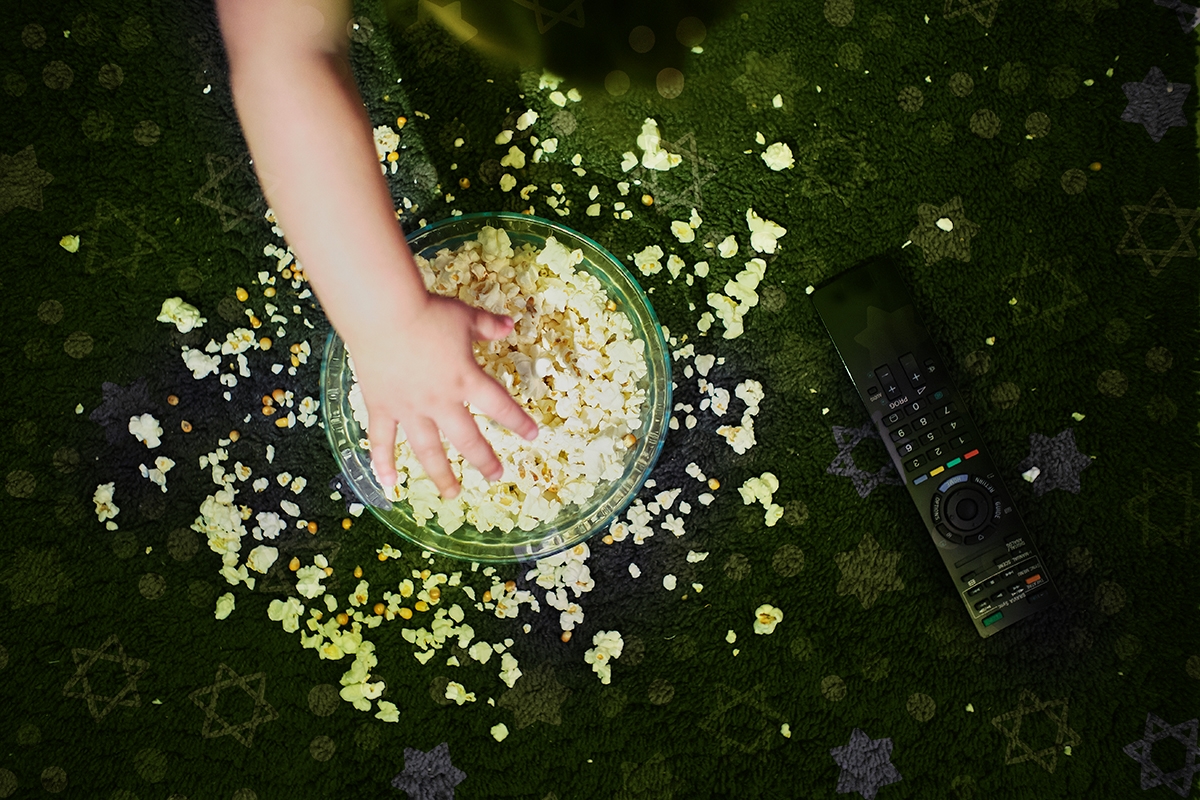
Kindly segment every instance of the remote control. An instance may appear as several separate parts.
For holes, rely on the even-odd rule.
[[[980,635],[985,638],[1057,601],[1057,590],[1023,524],[926,328],[918,318],[910,295],[893,261],[884,255],[869,260],[826,281],[811,294],[812,301],[913,500]]]

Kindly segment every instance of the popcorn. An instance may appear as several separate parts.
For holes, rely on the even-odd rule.
[[[726,328],[723,338],[730,339],[740,336],[744,329],[742,319],[749,309],[758,304],[758,295],[755,291],[765,274],[766,262],[759,258],[752,258],[733,280],[727,282],[724,288],[725,294],[710,293],[706,299]]]
[[[395,151],[399,144],[400,140],[399,134],[389,126],[383,125],[374,128],[372,132],[377,153],[378,160],[382,162],[386,159],[391,152]]]
[[[139,416],[130,417],[128,428],[129,432],[150,449],[157,448],[161,443],[160,437],[163,433],[163,429],[152,415],[147,413]]]
[[[673,221],[670,226],[672,234],[682,243],[689,243],[695,240],[695,231],[687,222],[679,221]]]
[[[501,657],[501,671],[499,675],[500,679],[511,689],[522,673],[518,668],[518,660],[506,651]]]
[[[661,271],[662,265],[659,260],[664,254],[662,248],[657,245],[650,245],[633,256],[634,263],[644,275],[649,276],[657,273]]]
[[[755,612],[754,633],[764,635],[773,633],[778,623],[782,621],[783,617],[783,612],[779,609],[768,604],[763,604],[758,607]]]
[[[777,142],[772,144],[761,154],[761,158],[768,167],[775,171],[779,171],[791,168],[794,164],[794,160],[792,152],[787,144]]]
[[[529,109],[518,117],[515,128],[519,131],[524,131],[533,125],[537,120],[539,115],[535,110]]]
[[[611,683],[611,662],[620,656],[623,649],[623,641],[618,631],[600,631],[593,636],[593,647],[585,652],[584,659],[586,663],[592,666],[594,672],[600,676],[601,683],[606,685]]]
[[[325,593],[326,589],[320,582],[325,576],[324,569],[314,565],[300,568],[296,573],[298,581],[296,588],[299,594],[308,599],[313,599]]]
[[[459,707],[467,702],[475,702],[476,698],[474,693],[468,693],[462,685],[452,681],[448,683],[445,694],[446,699],[453,700]]]
[[[498,723],[490,728],[490,733],[497,742],[501,742],[505,740],[509,734],[507,726],[503,723]]]
[[[293,633],[299,631],[299,617],[304,611],[304,607],[295,597],[290,597],[286,600],[273,599],[268,608],[268,618],[277,622],[281,622],[284,632]]]
[[[218,620],[225,620],[235,608],[235,597],[230,591],[218,597],[216,602],[215,617]]]
[[[644,342],[633,339],[629,318],[621,311],[607,309],[608,299],[599,280],[576,268],[584,256],[551,238],[540,251],[527,244],[514,249],[506,231],[485,226],[474,241],[417,262],[428,290],[516,319],[514,330],[505,340],[475,345],[485,371],[496,379],[542,424],[539,439],[530,443],[479,413],[476,420],[506,469],[501,480],[492,484],[471,468],[453,447],[448,456],[464,490],[455,499],[442,499],[403,436],[396,447],[397,484],[387,490],[391,500],[409,502],[418,525],[434,518],[447,534],[467,523],[478,530],[530,530],[555,517],[563,507],[591,499],[597,487],[622,476],[629,450],[623,438],[640,430],[645,391],[636,387],[647,371]],[[357,422],[370,430],[356,384],[347,396]],[[503,600],[503,615],[515,614],[514,597]],[[591,581],[583,571],[582,586]]]
[[[772,503],[773,493],[779,489],[779,481],[774,474],[769,472],[764,472],[760,477],[748,479],[738,490],[745,505],[749,505],[757,501],[762,503],[766,510],[765,523],[767,527],[773,527],[782,516],[783,512],[782,506]]]
[[[73,253],[77,252],[80,246],[80,237],[76,235],[65,235],[60,239],[59,243],[62,248],[68,252]]]
[[[775,253],[777,240],[786,234],[786,229],[772,221],[761,218],[754,212],[752,208],[748,208],[746,214],[747,223],[751,233],[751,246],[756,252],[771,254]]]
[[[526,164],[526,159],[525,155],[518,146],[512,145],[509,149],[508,153],[500,159],[500,165],[504,167],[511,167],[515,169],[522,169]]]
[[[669,170],[682,162],[682,155],[668,152],[661,147],[661,138],[657,123],[653,118],[645,118],[641,131],[637,139],[637,145],[643,152],[641,163],[644,168],[662,171]]]
[[[187,303],[178,297],[172,297],[163,302],[157,321],[174,324],[180,333],[188,333],[196,328],[202,327],[207,320],[201,316],[197,308]]]
[[[250,552],[247,558],[246,565],[249,569],[264,575],[270,567],[274,564],[278,557],[278,551],[276,548],[264,545],[259,545]]]
[[[95,510],[99,521],[104,522],[116,517],[120,510],[113,501],[115,482],[97,485],[92,499],[95,505]]]
[[[738,244],[734,235],[730,234],[717,245],[718,252],[722,258],[730,258],[736,254],[738,250]]]

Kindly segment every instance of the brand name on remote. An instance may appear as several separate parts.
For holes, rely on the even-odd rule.
[[[889,403],[889,410],[893,410],[899,406],[907,404],[910,401],[906,395],[898,399]]]

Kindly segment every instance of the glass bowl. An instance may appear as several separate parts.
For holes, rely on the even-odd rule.
[[[387,501],[371,469],[369,452],[358,444],[365,434],[354,419],[348,399],[352,378],[344,343],[334,330],[326,341],[321,370],[321,405],[326,433],[342,475],[361,503],[391,530],[425,550],[475,562],[508,563],[541,558],[580,543],[607,526],[630,503],[649,476],[663,446],[670,414],[672,392],[670,359],[662,329],[645,293],[619,261],[593,240],[555,222],[519,213],[490,212],[453,217],[424,227],[407,237],[412,253],[431,259],[440,249],[456,247],[475,238],[481,228],[488,226],[505,229],[515,248],[529,242],[540,249],[550,235],[570,250],[581,249],[585,258],[576,268],[594,275],[631,322],[633,336],[644,341],[648,372],[641,385],[646,392],[637,444],[630,449],[621,478],[598,487],[586,505],[573,504],[564,508],[555,519],[529,531],[515,530],[480,532],[467,523],[449,535],[436,523],[436,517],[423,524],[416,523],[408,503]]]

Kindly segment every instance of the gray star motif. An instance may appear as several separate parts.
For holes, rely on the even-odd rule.
[[[405,769],[393,778],[392,786],[405,792],[411,800],[453,800],[455,787],[466,778],[466,774],[451,763],[447,741],[426,752],[413,748],[405,748]]]
[[[1200,749],[1197,745],[1198,725],[1200,717],[1172,726],[1152,713],[1147,713],[1143,738],[1124,747],[1123,752],[1141,764],[1141,789],[1146,790],[1161,785],[1171,789],[1183,797],[1188,796],[1195,773],[1200,771]],[[1186,748],[1185,765],[1171,773],[1166,773],[1152,761],[1152,750],[1154,743],[1172,737]]]
[[[895,473],[895,466],[889,461],[875,473],[867,473],[856,465],[852,456],[853,449],[863,440],[871,437],[880,438],[872,423],[866,423],[858,429],[833,425],[833,434],[840,451],[827,469],[827,473],[851,478],[860,497],[865,498],[879,485],[901,485],[902,481]]]
[[[48,172],[38,167],[36,153],[32,144],[13,156],[0,154],[0,216],[18,206],[40,212],[43,208],[42,189],[53,181],[53,176]]]
[[[1078,451],[1074,438],[1073,429],[1066,429],[1052,439],[1037,433],[1030,434],[1030,455],[1016,468],[1023,473],[1036,465],[1040,473],[1033,483],[1035,496],[1040,496],[1053,489],[1060,488],[1075,494],[1081,492],[1080,473],[1092,464],[1092,459]]]
[[[840,794],[857,792],[866,800],[873,800],[880,787],[902,781],[902,777],[897,768],[890,761],[893,743],[890,738],[873,740],[860,729],[855,728],[847,745],[831,749],[830,754],[841,769],[836,790]]]
[[[1153,141],[1160,141],[1170,127],[1186,127],[1188,123],[1183,111],[1183,106],[1190,91],[1191,84],[1168,82],[1159,67],[1152,67],[1143,81],[1124,83],[1122,89],[1130,102],[1122,115],[1122,120],[1143,125]]]
[[[1194,29],[1200,25],[1200,9],[1192,6],[1179,0],[1154,0],[1155,4],[1171,9],[1175,11],[1179,22],[1184,33],[1189,33]]]
[[[932,265],[947,256],[966,262],[971,261],[970,244],[971,238],[979,233],[980,227],[965,217],[960,196],[956,196],[942,206],[923,203],[917,206],[918,225],[908,234],[908,238],[923,251],[926,265]],[[951,227],[949,231],[945,230],[936,223],[943,218],[949,219]]]

